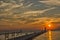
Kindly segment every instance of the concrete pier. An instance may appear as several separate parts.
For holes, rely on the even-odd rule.
[[[33,38],[46,32],[46,30],[43,30],[39,31],[35,31],[23,32],[14,31],[12,32],[7,32],[0,34],[0,40],[32,40]]]

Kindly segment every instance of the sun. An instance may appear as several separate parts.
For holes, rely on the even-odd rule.
[[[51,30],[52,29],[52,25],[51,24],[47,24],[47,26],[46,26],[48,30]]]
[[[51,23],[46,23],[45,26],[47,30],[52,30],[53,28],[53,24]]]
[[[51,26],[52,28],[51,24],[48,24],[49,29]]]

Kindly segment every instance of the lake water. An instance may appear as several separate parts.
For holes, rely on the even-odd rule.
[[[39,35],[39,36],[34,38],[33,40],[60,40],[60,31],[49,31],[41,35]]]

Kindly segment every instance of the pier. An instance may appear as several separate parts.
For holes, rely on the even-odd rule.
[[[31,40],[35,37],[37,37],[37,36],[42,34],[46,32],[46,30],[42,30],[40,31],[30,31],[26,32],[16,31],[8,32],[10,31],[6,32],[1,32],[0,35],[0,40]]]

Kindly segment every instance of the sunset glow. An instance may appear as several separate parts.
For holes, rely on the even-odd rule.
[[[45,26],[47,30],[51,30],[54,29],[53,26],[52,22],[47,22],[45,25]]]
[[[51,25],[51,24],[49,24],[48,26],[50,29]]]

